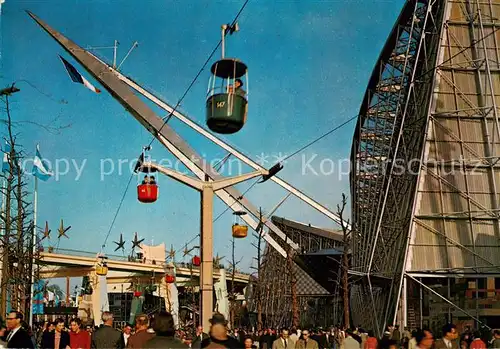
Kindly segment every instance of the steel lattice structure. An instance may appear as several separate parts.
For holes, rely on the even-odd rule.
[[[386,324],[394,322],[399,308],[402,324],[416,325],[418,313],[422,325],[422,303],[418,312],[408,299],[408,283],[416,285],[455,308],[460,308],[450,297],[450,280],[447,295],[432,289],[423,279],[440,277],[451,279],[495,276],[500,273],[500,222],[497,183],[500,179],[500,125],[498,119],[500,96],[500,53],[498,43],[500,39],[500,0],[409,0],[405,5],[383,49],[369,82],[354,135],[352,150],[351,188],[353,225],[353,247],[352,272],[363,276],[362,281],[353,287],[351,294],[354,322],[381,333]],[[480,315],[476,304],[476,318]],[[360,309],[373,309],[369,313]],[[463,313],[473,315],[461,308]]]
[[[297,282],[297,288],[300,323],[304,326],[321,326],[326,327],[338,323],[342,317],[342,304],[337,295],[340,295],[339,286],[340,278],[338,269],[328,270],[334,263],[328,267],[319,265],[318,260],[325,262],[333,258],[329,256],[319,256],[312,265],[313,268],[308,268],[304,259],[307,254],[334,249],[339,252],[342,248],[342,232],[329,231],[313,227],[278,217],[272,217],[272,222],[284,232],[287,238],[299,245],[301,249],[300,253],[294,255],[293,269]],[[282,257],[275,249],[266,246],[263,258],[263,267],[259,278],[262,289],[264,325],[270,327],[278,328],[292,325],[291,274],[287,263],[287,259]],[[285,241],[278,240],[282,244],[285,248]],[[255,311],[256,306],[252,305],[251,310]]]

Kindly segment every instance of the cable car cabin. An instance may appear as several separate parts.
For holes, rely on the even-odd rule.
[[[159,185],[155,184],[145,183],[147,184],[141,184],[137,186],[137,190],[138,200],[143,203],[152,203],[156,201],[158,197],[158,186]]]
[[[138,200],[143,203],[152,203],[156,201],[158,197],[159,188],[155,179],[156,178],[150,174],[156,172],[156,169],[146,166],[142,166],[143,162],[149,161],[149,156],[146,155],[146,148],[145,148],[139,159],[135,169],[145,174],[141,184],[137,185],[137,190]]]
[[[96,266],[96,274],[99,276],[106,276],[108,272],[108,268],[106,263],[104,263]]]
[[[248,226],[244,225],[240,225],[236,223],[232,225],[232,236],[235,238],[243,238],[247,237],[248,231]]]
[[[244,224],[244,223],[241,217],[247,213],[244,211],[236,211],[233,213],[234,217],[234,221],[232,227],[232,236],[235,238],[243,238],[247,237],[248,231],[248,226]]]
[[[211,76],[209,82],[206,105],[206,109],[207,113],[206,120],[208,128],[214,132],[224,134],[231,134],[239,131],[244,125],[246,121],[248,108],[248,79],[247,66],[243,63],[236,59],[225,58],[218,61],[213,64],[211,68]]]
[[[199,256],[194,256],[192,259],[192,264],[197,267],[201,265],[201,260]]]

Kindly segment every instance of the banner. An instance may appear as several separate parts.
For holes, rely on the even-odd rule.
[[[45,282],[42,280],[38,280],[40,281],[35,282],[33,290],[34,294],[33,295],[33,301],[32,314],[35,315],[40,315],[44,313],[44,290]]]

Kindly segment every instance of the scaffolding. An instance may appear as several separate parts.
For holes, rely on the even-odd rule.
[[[387,325],[397,321],[407,327],[439,326],[445,322],[472,320],[471,326],[493,325],[492,319],[500,314],[500,309],[482,304],[497,298],[495,278],[500,276],[500,224],[497,182],[500,178],[500,128],[497,103],[500,99],[499,0],[444,0],[440,1],[408,0],[405,5],[383,49],[368,85],[353,139],[351,181],[354,238],[352,271],[364,275],[351,291],[354,322],[381,333]],[[372,314],[355,310],[372,308]]]
[[[297,281],[297,293],[300,325],[312,327],[329,327],[342,321],[342,302],[340,298],[340,270],[323,268],[315,262],[313,268],[309,268],[305,260],[306,256],[323,251],[340,250],[342,246],[342,232],[325,230],[282,218],[273,216],[271,221],[284,232],[287,239],[291,240],[300,246],[301,250],[294,256],[291,271],[286,259],[268,245],[264,251],[262,273],[259,277],[262,291],[262,303],[264,326],[268,327],[279,328],[292,325],[292,303],[290,278],[293,272]],[[331,265],[331,256],[327,252],[323,255],[317,254],[315,261],[320,260]],[[255,312],[255,304],[250,308]],[[278,240],[284,246],[285,242]]]

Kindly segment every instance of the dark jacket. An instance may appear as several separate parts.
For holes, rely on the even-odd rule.
[[[7,344],[7,348],[26,348],[33,349],[34,347],[33,343],[30,336],[27,331],[21,328],[10,338],[10,339]],[[7,337],[8,339],[8,335],[7,333]]]
[[[202,341],[210,337],[209,336],[209,335],[205,333],[202,333],[201,338],[200,340],[200,336],[196,336],[193,341],[191,347],[191,348],[196,349],[200,349]]]
[[[172,336],[167,336],[159,334],[158,333],[155,337],[146,342],[146,343],[145,347],[149,349],[182,349],[189,348],[188,346],[179,340]]]
[[[50,331],[52,332],[47,332],[47,334],[43,336],[41,347],[44,348],[48,348],[52,349],[55,348],[55,331]],[[69,333],[65,331],[61,331],[61,336],[59,345],[59,349],[64,349],[67,347],[65,346],[70,346],[70,337]]]
[[[156,334],[147,332],[147,330],[140,330],[130,337],[129,337],[128,341],[127,348],[135,349],[139,349],[146,348],[146,343],[155,336],[155,335]]]
[[[212,343],[219,344],[225,347],[226,348],[234,349],[235,348],[243,348],[243,345],[236,339],[232,337],[228,337],[228,338],[224,340],[220,340],[210,336],[202,341],[201,346],[201,348],[205,348],[209,346]]]
[[[122,333],[115,329],[110,326],[104,325],[95,331],[92,336],[91,348],[98,349],[122,349],[123,347]]]

